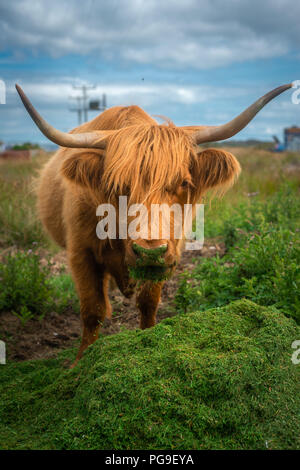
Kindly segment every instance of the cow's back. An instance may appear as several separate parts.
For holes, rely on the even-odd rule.
[[[125,106],[127,107],[118,106],[110,108],[105,111],[92,120],[72,130],[71,133],[88,132],[95,130],[116,130],[133,125],[146,123],[151,124],[157,124],[157,122],[152,118],[142,109],[135,105],[131,106]]]

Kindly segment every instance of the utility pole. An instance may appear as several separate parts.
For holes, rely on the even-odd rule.
[[[88,111],[104,111],[106,108],[106,95],[104,94],[102,95],[102,99],[94,99],[89,101],[89,97],[87,93],[88,90],[97,88],[93,85],[94,86],[81,85],[83,86],[73,86],[73,89],[81,90],[81,95],[77,96],[71,96],[70,99],[77,99],[77,108],[69,108],[70,112],[71,111],[77,112],[78,116],[78,124],[80,125],[82,122],[82,116],[85,123],[88,119]]]
[[[83,86],[73,86],[73,89],[77,89],[82,91],[82,97],[81,95],[82,102],[82,106],[83,116],[84,122],[87,122],[88,118],[88,106],[87,101],[88,99],[87,90],[94,89],[97,87],[95,86],[81,85]]]
[[[77,112],[78,116],[78,125],[81,125],[82,123],[82,105],[81,101],[82,97],[78,96],[70,96],[69,99],[73,99],[77,100],[77,107],[73,108],[69,108],[69,110],[73,112]]]

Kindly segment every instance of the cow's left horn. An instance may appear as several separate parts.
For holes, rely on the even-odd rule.
[[[274,98],[294,85],[291,83],[279,87],[271,91],[260,98],[256,101],[238,116],[226,124],[218,126],[207,126],[199,127],[199,129],[194,131],[193,138],[196,144],[207,142],[213,142],[227,139],[233,136],[242,130],[255,116],[264,106]]]
[[[106,140],[107,134],[102,131],[98,131],[78,133],[67,133],[57,130],[43,119],[31,103],[21,88],[21,87],[16,84],[16,88],[27,111],[35,123],[44,135],[50,140],[58,145],[63,147],[80,148],[94,148],[105,149],[106,145]]]

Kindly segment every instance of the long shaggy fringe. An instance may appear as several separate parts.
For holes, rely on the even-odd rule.
[[[222,195],[233,183],[240,171],[239,164],[233,155],[221,149],[205,149],[201,151],[193,144],[191,131],[177,127],[169,120],[160,125],[144,111],[137,106],[114,107],[107,110],[91,121],[71,131],[76,133],[97,130],[107,131],[107,146],[106,151],[93,149],[85,151],[72,149],[61,149],[60,152],[65,153],[65,161],[62,168],[64,176],[76,184],[82,185],[90,191],[93,197],[115,204],[118,195],[129,195],[129,203],[159,203],[165,199],[165,193],[175,191],[182,181],[188,178],[190,183],[188,197],[188,202],[193,204],[199,201],[208,190],[213,189],[214,194]]]
[[[167,125],[138,124],[121,129],[109,139],[104,165],[103,179],[105,183],[108,199],[112,198],[114,194],[127,194],[130,187],[130,200],[135,203],[143,203],[149,198],[154,199],[165,191],[174,189],[188,174],[193,149],[189,136],[171,123]]]

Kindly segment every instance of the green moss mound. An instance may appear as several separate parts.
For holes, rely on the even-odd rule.
[[[291,343],[300,337],[300,331],[295,322],[274,309],[259,306],[243,299],[218,309],[179,315],[165,320],[152,329],[141,331],[126,331],[110,337],[102,337],[88,350],[79,365],[73,370],[63,369],[65,357],[74,357],[74,351],[65,352],[58,360],[37,361],[1,366],[0,403],[0,444],[1,448],[53,449],[299,449],[300,424],[299,367],[291,362]]]

